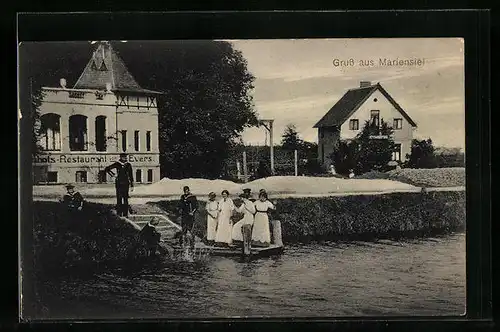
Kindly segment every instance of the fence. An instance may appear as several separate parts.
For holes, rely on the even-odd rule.
[[[264,161],[268,169],[268,172],[273,175],[290,176],[297,176],[304,173],[304,169],[307,163],[307,159],[299,159],[298,151],[281,151],[281,153],[275,154],[274,170],[270,170],[270,162],[269,158],[256,159],[254,155],[247,153],[247,151],[242,151],[240,156],[239,156],[227,164],[227,169],[228,177],[244,182],[247,182],[259,177],[259,167],[261,167],[261,162]]]

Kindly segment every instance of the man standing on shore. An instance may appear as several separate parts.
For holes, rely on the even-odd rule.
[[[183,190],[184,192],[180,199],[179,207],[181,218],[182,233],[180,237],[180,244],[182,247],[184,238],[188,233],[191,238],[191,242],[190,240],[191,247],[194,247],[194,241],[192,233],[195,219],[195,214],[198,208],[198,204],[196,196],[191,194],[189,186],[184,186]]]
[[[129,189],[133,190],[133,173],[131,164],[128,161],[127,154],[121,153],[118,161],[106,167],[104,171],[114,177],[115,177],[115,183],[117,202],[117,212],[119,216],[128,216],[129,208],[128,197],[129,199]],[[111,171],[115,168],[117,173],[116,175]]]

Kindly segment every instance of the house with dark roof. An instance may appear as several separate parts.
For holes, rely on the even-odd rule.
[[[134,181],[139,182],[153,182],[159,180],[160,176],[158,133],[158,120],[157,97],[161,93],[142,88],[128,70],[122,59],[108,42],[99,42],[90,60],[71,89],[65,79],[61,78],[59,87],[43,87],[43,100],[40,110],[40,129],[41,133],[39,143],[44,151],[33,160],[34,178],[35,183],[62,183],[75,182],[90,183],[107,182],[111,180],[104,170],[106,166],[118,159],[120,153],[127,153],[134,170]]]
[[[396,149],[393,155],[393,160],[398,161],[404,161],[411,150],[411,143],[413,139],[413,133],[417,126],[415,122],[409,115],[383,87],[380,83],[374,84],[370,82],[362,81],[359,87],[350,89],[330,109],[314,126],[318,131],[318,156],[322,165],[327,168],[332,164],[331,155],[334,151],[340,140],[349,140],[355,138],[361,131],[366,121],[380,125],[382,120],[392,126],[394,133],[394,140],[396,144]]]

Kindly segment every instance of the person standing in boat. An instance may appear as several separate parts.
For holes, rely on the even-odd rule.
[[[251,202],[255,202],[255,200],[252,196],[251,189],[249,188],[244,188],[243,191],[244,194],[246,195],[247,199],[251,201]]]
[[[129,212],[129,189],[133,190],[134,185],[133,182],[133,173],[131,164],[128,161],[128,157],[126,153],[121,153],[118,161],[108,166],[104,169],[105,173],[109,174],[110,176],[115,177],[115,185],[117,201],[117,212],[119,216],[127,217]],[[116,175],[111,170],[116,169],[117,174]]]
[[[255,212],[256,212],[254,203],[250,199],[250,192],[244,189],[244,193],[240,195],[241,200],[242,202],[240,206],[234,209],[239,213],[243,213],[244,217],[233,226],[232,233],[232,240],[238,243],[243,242],[242,225],[253,225]]]
[[[217,225],[218,221],[219,207],[219,203],[216,199],[216,194],[213,192],[209,192],[209,199],[206,205],[207,217],[207,233],[206,238],[208,244],[213,244],[216,238]]]
[[[182,246],[184,238],[189,232],[189,236],[193,238],[193,230],[195,218],[195,214],[198,208],[198,203],[197,199],[195,195],[191,194],[189,186],[184,186],[183,189],[184,194],[180,197],[179,208],[181,217],[181,221],[182,231],[180,238],[180,245]],[[191,241],[191,245],[194,246],[194,241]]]
[[[221,194],[222,194],[222,198],[219,202],[219,209],[218,222],[216,236],[215,241],[217,245],[225,246],[229,246],[232,242],[232,224],[231,217],[233,212],[235,208],[233,200],[229,197],[229,193],[227,190],[223,190]]]
[[[256,212],[253,226],[252,235],[252,246],[267,247],[271,244],[271,238],[269,222],[269,216],[268,214],[270,210],[275,210],[275,205],[268,200],[268,194],[264,191],[259,192],[259,199],[254,203]]]

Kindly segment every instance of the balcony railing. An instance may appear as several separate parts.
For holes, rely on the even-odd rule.
[[[69,96],[70,98],[74,98],[83,99],[85,94],[85,92],[83,91],[69,91]]]

